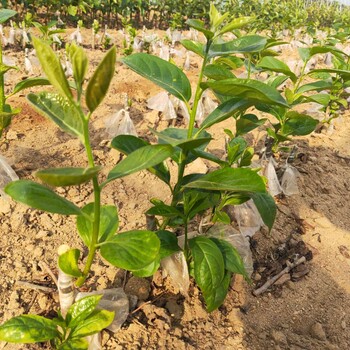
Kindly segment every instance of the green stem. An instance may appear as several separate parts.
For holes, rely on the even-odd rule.
[[[5,101],[6,101],[5,97],[4,84],[4,74],[2,73],[0,73],[0,111],[4,112]],[[1,65],[3,64],[2,47],[2,40],[0,36],[0,61]]]
[[[97,248],[98,239],[100,224],[100,217],[101,195],[101,189],[99,185],[97,176],[94,176],[93,179],[94,201],[94,215],[93,228],[91,240],[89,247],[89,251],[88,255],[83,272],[82,276],[76,281],[76,285],[78,288],[83,285],[90,271],[94,258]],[[88,129],[88,121],[84,121],[84,144],[85,146],[89,164],[90,168],[95,166],[91,146]],[[90,115],[86,118],[89,119]]]

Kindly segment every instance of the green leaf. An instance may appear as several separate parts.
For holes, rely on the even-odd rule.
[[[232,244],[224,240],[213,237],[209,238],[217,245],[221,252],[223,256],[225,264],[225,269],[233,273],[242,275],[246,278],[245,279],[249,280],[249,276],[248,276],[244,266],[243,260],[242,259],[235,247],[232,246]]]
[[[69,339],[67,340],[63,343],[59,345],[58,350],[87,350],[89,346],[89,345],[86,339],[82,338],[77,338],[79,339]]]
[[[330,68],[326,69],[326,68],[324,69],[316,69],[312,70],[307,74],[309,75],[317,73],[333,73],[340,76],[344,79],[346,80],[350,79],[350,70],[336,69]]]
[[[135,230],[117,234],[100,245],[101,256],[113,265],[130,271],[142,269],[151,264],[158,256],[160,247],[160,243],[156,234],[150,231],[142,230]]]
[[[0,340],[2,341],[14,343],[29,343],[44,342],[55,338],[61,336],[57,329],[55,322],[49,319],[45,318],[41,316],[33,315],[23,315],[21,316],[15,317],[7,321],[0,326]]]
[[[76,326],[82,322],[87,318],[95,311],[97,306],[99,302],[103,295],[92,295],[80,299],[73,304],[69,309],[65,318],[67,326],[70,328],[72,328]]]
[[[228,164],[229,163],[225,161],[210,153],[204,151],[196,150],[192,150],[191,152],[194,156],[211,161],[220,165],[221,166],[227,166]]]
[[[100,165],[92,168],[52,168],[40,170],[35,173],[35,176],[42,180],[45,183],[52,186],[65,186],[78,185],[84,183],[88,181],[98,174],[101,169]]]
[[[220,222],[224,223],[228,225],[231,223],[231,220],[227,213],[224,212],[219,210],[216,210],[215,213],[215,221],[213,219],[213,222],[219,221]]]
[[[232,31],[236,29],[239,29],[255,21],[255,18],[253,17],[240,17],[234,19],[223,27],[219,32],[218,35],[221,35]]]
[[[317,54],[322,54],[330,52],[331,53],[337,56],[341,56],[345,54],[343,51],[337,49],[333,46],[313,46],[315,47],[303,48],[298,48],[298,51],[300,56],[304,62],[305,62],[309,61],[311,57]]]
[[[70,336],[72,339],[85,337],[99,332],[106,328],[113,322],[114,318],[114,313],[106,310],[99,310],[92,313],[92,315],[87,318],[83,321],[78,323],[76,327],[71,331]]]
[[[200,128],[196,135],[200,132],[209,127],[227,119],[237,113],[245,110],[252,105],[252,102],[238,98],[231,98],[231,99],[221,104],[211,113],[206,117],[202,123]]]
[[[196,19],[188,19],[185,23],[189,26],[203,33],[206,38],[209,39],[213,38],[214,34],[213,32],[205,28],[205,25],[203,21]]]
[[[289,76],[293,82],[296,82],[297,78],[297,77],[290,69],[287,64],[279,60],[274,57],[268,56],[264,57],[263,57],[256,67],[261,68],[265,70],[269,70],[275,72],[282,73],[285,75]]]
[[[132,271],[133,275],[139,277],[149,277],[153,275],[159,269],[160,265],[160,259],[158,256],[157,259],[152,262],[152,263],[141,269]]]
[[[251,195],[252,200],[253,198],[254,203],[258,210],[263,221],[267,227],[271,230],[273,226],[275,219],[277,210],[275,202],[272,196],[267,193],[255,193]]]
[[[215,64],[218,64],[234,70],[235,69],[237,69],[243,66],[244,64],[243,59],[235,56],[224,56],[216,59],[214,60]]]
[[[209,52],[209,57],[213,57],[220,56],[224,55],[225,56],[235,53],[256,53],[262,51],[265,47],[267,40],[266,38],[258,35],[248,35],[233,40],[229,42],[211,45]]]
[[[16,84],[14,89],[10,95],[12,96],[13,95],[25,89],[37,86],[51,85],[50,81],[49,80],[45,78],[40,77],[38,78],[28,78]]]
[[[204,56],[204,45],[201,43],[186,39],[182,40],[180,42],[186,49],[195,53],[201,57],[203,58]]]
[[[318,93],[320,94],[316,94],[309,96],[305,97],[305,100],[309,102],[314,102],[319,104],[325,107],[329,104],[331,100],[331,96],[327,94],[323,93]]]
[[[217,298],[212,297],[215,292],[222,284],[225,274],[225,266],[223,257],[221,251],[213,241],[206,237],[196,237],[189,240],[189,244],[194,264],[194,277],[196,282],[203,293],[203,295],[207,304],[208,312],[219,306],[213,301]]]
[[[42,41],[34,37],[33,40],[34,47],[35,49],[42,68],[51,84],[56,88],[61,96],[65,96],[68,100],[72,101],[73,96],[69,86],[69,84],[59,59],[49,45]]]
[[[247,193],[260,192],[265,192],[266,190],[265,184],[261,177],[255,172],[250,169],[246,168],[226,168],[222,169],[216,170],[203,176],[199,179],[189,183],[183,187],[190,188],[197,188],[218,191],[249,192]]]
[[[237,136],[242,135],[244,135],[258,127],[264,124],[267,119],[266,118],[260,119],[258,119],[256,115],[252,114],[246,114],[239,118],[236,123],[236,134]]]
[[[118,212],[116,207],[112,205],[102,205],[100,208],[100,221],[98,239],[98,243],[101,243],[107,240],[115,234],[118,229],[119,223]],[[90,246],[91,242],[91,238],[93,233],[94,211],[94,203],[89,203],[81,209],[82,213],[86,214],[77,217],[77,226],[79,234],[86,246]],[[87,218],[89,216],[90,220]]]
[[[290,111],[285,116],[286,120],[281,129],[282,133],[286,136],[290,135],[297,136],[302,136],[307,135],[314,131],[319,121],[305,114],[301,114],[294,111]]]
[[[46,92],[42,92],[37,94],[28,94],[27,98],[34,106],[37,110],[57,124],[62,130],[80,138],[83,142],[84,136],[84,131],[82,117],[79,110],[75,104],[69,100],[58,94]]]
[[[70,58],[71,63],[72,61],[73,74],[76,85],[79,87],[79,91],[83,90],[82,89],[82,83],[83,85],[85,75],[87,71],[88,65],[88,60],[86,55],[83,49],[75,44],[76,43],[73,43],[69,46],[68,50]],[[112,74],[113,76],[113,71]]]
[[[318,81],[302,85],[302,86],[297,89],[296,93],[304,93],[310,91],[319,91],[326,90],[332,88],[333,84],[332,81],[329,81],[322,80]]]
[[[49,212],[54,213],[65,215],[80,215],[81,213],[80,209],[76,205],[62,197],[61,197],[51,190],[46,187],[31,181],[27,180],[18,180],[8,184],[4,189],[7,194],[15,200],[37,209]]]
[[[0,12],[0,24],[4,23],[5,22],[10,18],[16,15],[17,13],[16,11],[9,9],[1,9]]]
[[[178,240],[176,235],[172,232],[165,230],[161,230],[156,232],[157,235],[160,241],[160,249],[159,253],[160,259],[162,259],[175,253],[181,250],[181,249],[178,245]]]
[[[148,142],[132,135],[119,135],[113,139],[110,146],[127,155],[140,148],[145,146],[150,145]],[[146,169],[155,175],[163,181],[168,184],[170,183],[170,173],[167,167],[165,161],[153,167]]]
[[[228,69],[221,65],[215,64],[210,64],[204,67],[204,74],[207,78],[215,80],[222,80],[231,78],[235,78],[235,75]]]
[[[174,96],[185,102],[189,101],[191,97],[191,86],[189,81],[185,74],[175,65],[155,56],[143,53],[137,53],[124,58],[122,62],[137,73],[161,87]]]
[[[116,50],[114,45],[107,53],[102,60],[91,78],[86,89],[85,99],[90,112],[93,112],[99,105],[101,103],[107,92],[115,71],[116,55]]]
[[[278,91],[274,88],[259,81],[251,79],[239,79],[236,78],[232,79],[228,79],[203,83],[203,87],[209,87],[215,92],[223,95],[242,98],[254,103],[263,103],[283,106],[288,107],[287,103]]]
[[[138,149],[132,152],[124,159],[113,168],[108,175],[107,180],[108,182],[112,180],[120,178],[142,170],[150,168],[155,166],[162,162],[171,156],[173,152],[173,147],[169,145],[150,145]]]
[[[153,215],[165,217],[175,217],[180,216],[178,217],[183,217],[183,213],[180,211],[175,207],[168,205],[161,201],[158,201],[160,202],[154,204],[154,206],[147,210],[146,214],[149,215]]]
[[[65,273],[70,276],[77,277],[81,277],[82,273],[79,268],[78,262],[80,257],[80,253],[79,249],[71,249],[66,252],[60,255],[58,259],[58,263],[61,270]]]

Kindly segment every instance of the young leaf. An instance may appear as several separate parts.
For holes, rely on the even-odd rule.
[[[4,23],[5,22],[10,18],[16,15],[17,13],[16,11],[9,9],[1,9],[0,12],[0,24]]]
[[[173,152],[173,148],[169,145],[150,145],[138,149],[130,154],[113,168],[108,175],[107,182],[123,177],[141,170],[147,169],[155,166],[162,162],[171,156]]]
[[[239,29],[246,25],[254,22],[256,18],[252,17],[240,17],[234,19],[223,27],[219,32],[218,35],[222,35],[228,32],[230,32],[236,29]]]
[[[113,265],[130,271],[142,269],[151,264],[158,256],[160,247],[160,243],[156,234],[150,231],[142,230],[135,230],[117,234],[100,245],[101,256]]]
[[[301,114],[295,111],[291,111],[286,114],[286,121],[282,127],[282,131],[283,135],[288,136],[288,135],[301,136],[307,135],[314,131],[319,121],[305,114]]]
[[[175,65],[155,56],[143,53],[137,53],[124,58],[122,62],[137,73],[161,87],[176,97],[185,102],[189,101],[191,97],[191,85],[186,75]]]
[[[310,91],[319,91],[326,90],[332,88],[333,84],[332,81],[329,81],[321,80],[319,81],[313,82],[306,84],[302,85],[301,87],[297,89],[296,93],[304,93]]]
[[[74,328],[70,334],[70,336],[72,339],[85,337],[99,332],[110,325],[114,319],[114,313],[106,310],[99,310],[94,312],[87,318],[83,321],[79,322],[75,328]]]
[[[254,203],[257,208],[262,219],[266,226],[271,230],[273,226],[275,219],[277,210],[275,202],[272,196],[267,193],[255,193],[251,195],[252,200],[253,198]]]
[[[147,215],[153,215],[165,217],[183,217],[183,213],[173,206],[167,205],[164,202],[160,201],[161,202],[157,203],[146,212]]]
[[[58,261],[59,266],[61,270],[65,273],[70,276],[77,277],[81,277],[82,273],[79,268],[78,262],[80,257],[80,253],[79,249],[71,249],[66,252],[60,255]]]
[[[157,235],[160,241],[160,249],[159,253],[160,259],[162,259],[175,253],[181,250],[179,246],[178,245],[178,240],[176,235],[172,232],[165,230],[161,230],[156,232]]]
[[[102,60],[91,78],[86,89],[86,93],[85,97],[86,99],[86,103],[90,111],[93,112],[98,106],[101,103],[107,92],[111,81],[114,75],[116,58],[116,50],[114,45],[107,53]]]
[[[70,100],[58,94],[45,92],[42,92],[37,94],[28,94],[27,98],[36,108],[42,114],[50,119],[58,125],[62,130],[80,138],[82,141],[84,137],[84,131],[82,117],[79,110],[74,103]]]
[[[293,82],[296,82],[297,78],[297,76],[292,72],[288,66],[288,65],[281,61],[276,58],[269,56],[265,57],[263,57],[256,67],[261,68],[265,70],[269,70],[275,72],[282,73],[290,77]]]
[[[75,302],[69,309],[65,318],[67,326],[70,328],[72,328],[76,326],[90,316],[95,310],[99,302],[103,295],[91,295],[93,296],[88,296],[81,299]]]
[[[199,56],[203,58],[204,56],[204,45],[201,43],[186,39],[185,39],[180,42],[186,49],[195,53]]]
[[[66,77],[59,59],[49,45],[42,41],[34,37],[33,42],[38,58],[45,73],[48,79],[51,83],[58,91],[61,96],[65,96],[67,99],[71,101],[73,97],[69,85],[68,81]]]
[[[78,338],[74,339],[68,339],[63,343],[59,345],[58,350],[87,350],[89,346],[89,345],[86,339],[84,338]]]
[[[205,28],[205,25],[203,21],[196,19],[188,19],[186,22],[187,25],[203,33],[206,38],[210,40],[212,37],[213,39],[214,34],[213,32]]]
[[[112,205],[103,205],[100,209],[100,221],[98,238],[98,242],[101,243],[107,240],[116,233],[118,228],[119,224],[118,212],[116,207]],[[79,234],[86,246],[90,246],[93,231],[94,209],[94,203],[89,203],[80,210],[86,215],[81,215],[77,217],[77,226]],[[90,220],[86,219],[90,216]]]
[[[226,96],[239,97],[245,99],[254,103],[261,103],[277,105],[288,107],[287,103],[278,91],[274,88],[259,81],[251,79],[227,79],[223,80],[203,83],[203,87],[207,88],[207,87],[211,88],[215,92]]]
[[[60,334],[57,329],[55,322],[49,319],[45,318],[41,316],[33,315],[23,315],[21,316],[15,317],[9,320],[0,326],[0,340],[5,342],[18,343],[28,343],[45,342],[60,336]]]
[[[83,49],[75,44],[74,43],[70,45],[69,49],[70,59],[72,63],[73,73],[75,82],[80,91],[82,90],[82,86],[87,69],[88,65],[88,60],[86,55]]]
[[[216,308],[217,306],[212,297],[211,297],[223,282],[225,274],[225,266],[223,257],[221,252],[214,242],[208,238],[203,236],[201,237],[196,237],[189,240],[189,244],[194,264],[194,275],[196,282],[203,293],[207,304],[208,311]]]
[[[260,119],[258,119],[256,115],[252,114],[247,114],[242,116],[237,120],[236,125],[236,134],[237,136],[246,134],[258,127],[264,124],[267,119],[266,118]]]
[[[183,187],[190,188],[197,188],[216,191],[249,192],[247,193],[260,192],[265,192],[266,190],[265,184],[261,177],[255,172],[250,169],[246,168],[225,168],[223,169],[216,170],[203,176],[197,180],[188,183]]]
[[[50,81],[49,80],[45,78],[40,77],[38,78],[28,78],[16,84],[14,89],[10,95],[13,95],[25,89],[37,86],[51,85]]]
[[[40,170],[35,173],[35,176],[42,180],[45,183],[51,186],[65,186],[78,185],[84,183],[88,181],[98,174],[101,169],[100,165],[92,168],[52,168]]]
[[[27,180],[18,180],[10,183],[4,189],[7,194],[15,200],[19,202],[23,203],[33,208],[45,211],[65,215],[80,215],[81,213],[80,209],[76,205],[62,197],[58,195],[54,192],[46,187],[31,181]]]
[[[204,67],[204,74],[207,78],[215,80],[222,80],[226,79],[235,78],[235,75],[228,69],[221,65],[215,64],[210,64]]]

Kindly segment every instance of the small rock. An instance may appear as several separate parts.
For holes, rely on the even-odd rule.
[[[287,344],[287,339],[284,333],[280,331],[272,330],[271,333],[271,337],[274,341],[275,343],[280,344]]]
[[[6,139],[9,140],[16,140],[18,139],[18,135],[16,131],[15,133],[15,131],[10,129],[7,133],[6,135]]]
[[[317,339],[322,340],[326,340],[326,334],[321,323],[317,322],[311,326],[310,331],[311,336]]]
[[[262,277],[261,276],[259,273],[255,273],[254,280],[256,281],[260,281]]]
[[[173,317],[176,319],[181,319],[182,316],[184,311],[183,306],[179,305],[177,302],[177,300],[169,300],[166,304],[165,306],[171,315]]]
[[[0,200],[0,213],[3,214],[7,214],[11,212],[11,207],[9,201],[1,197]]]
[[[296,290],[296,285],[295,283],[291,281],[287,281],[285,285],[287,285],[285,286],[291,290]]]
[[[125,289],[126,294],[131,294],[137,296],[139,300],[144,300],[148,299],[150,291],[150,282],[146,279],[133,276],[133,277],[130,278],[126,284]]]
[[[346,323],[346,322],[344,319],[341,323],[342,330],[343,328],[345,330],[347,326]]]

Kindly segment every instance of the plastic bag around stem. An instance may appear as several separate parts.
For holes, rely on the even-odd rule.
[[[3,190],[6,185],[10,182],[18,180],[19,178],[6,159],[6,158],[0,155],[0,195],[4,197],[6,197],[7,196]]]
[[[132,119],[131,121],[130,115],[128,111],[124,109],[122,109],[116,113],[106,120],[105,124],[106,128],[106,132],[108,133],[111,138],[115,137],[119,135],[130,135],[137,136],[137,132],[134,125]]]
[[[299,194],[299,190],[297,181],[300,174],[297,169],[289,164],[287,164],[283,175],[281,181],[281,186],[283,193],[287,196],[296,195],[294,194]]]
[[[264,176],[266,176],[268,183],[268,190],[271,196],[276,196],[282,193],[282,188],[279,182],[276,172],[275,168],[275,164],[276,164],[272,156],[269,160],[264,172]]]

